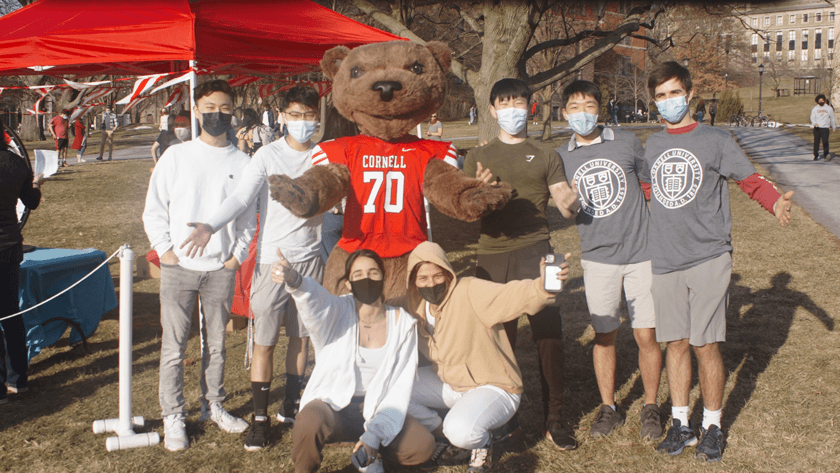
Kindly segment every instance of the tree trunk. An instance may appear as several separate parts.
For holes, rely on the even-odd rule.
[[[542,132],[541,141],[547,141],[551,139],[551,127],[553,118],[552,113],[552,98],[554,90],[554,86],[549,86],[540,91],[542,107],[543,128]]]
[[[40,119],[41,115],[28,115],[26,110],[34,110],[34,105],[40,96],[33,91],[22,95],[21,105],[22,111],[21,129],[20,138],[24,141],[36,141],[44,139],[43,132],[40,127]],[[46,76],[22,76],[22,83],[27,86],[42,85],[45,83]],[[44,105],[46,99],[41,101],[41,106],[40,110],[44,112]]]
[[[467,81],[474,90],[479,120],[479,142],[488,141],[497,136],[499,132],[498,124],[489,111],[491,88],[497,81],[506,78],[524,79],[520,75],[518,65],[533,35],[537,22],[533,19],[534,13],[533,8],[528,3],[515,0],[504,0],[498,1],[484,0],[484,32],[481,67],[478,74],[467,74]]]

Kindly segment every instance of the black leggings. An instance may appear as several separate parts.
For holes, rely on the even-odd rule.
[[[7,374],[5,361],[7,350],[10,361],[11,368],[19,377],[16,383],[17,387],[27,387],[27,374],[28,364],[26,344],[26,337],[23,316],[16,316],[1,322],[5,344],[0,339],[0,393],[6,393]],[[6,263],[0,264],[0,318],[17,313],[19,309],[19,293],[18,295],[20,263]]]

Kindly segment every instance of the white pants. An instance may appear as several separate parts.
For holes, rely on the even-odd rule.
[[[509,393],[500,388],[490,385],[481,386],[466,392],[457,392],[439,379],[432,366],[418,368],[408,413],[433,432],[443,422],[443,432],[452,445],[465,449],[481,448],[488,444],[491,430],[501,427],[511,419],[519,407],[521,395]],[[443,421],[434,409],[446,409],[450,409]]]

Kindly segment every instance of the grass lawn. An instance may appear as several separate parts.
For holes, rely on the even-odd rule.
[[[147,145],[150,147],[157,137],[160,132],[156,124],[139,123],[119,128],[115,133],[114,144],[114,150],[124,149],[140,145]],[[101,134],[101,130],[88,130],[89,136],[88,135],[87,147],[83,159],[95,158],[99,152]],[[40,149],[51,150],[55,150],[55,141],[48,136],[48,140],[38,141],[29,141],[23,143],[28,150]],[[73,149],[68,149],[68,161],[76,162],[75,161],[77,151]],[[74,137],[71,132],[68,146],[72,145]]]
[[[728,341],[721,347],[727,375],[723,421],[729,440],[722,462],[712,466],[693,460],[693,447],[675,457],[654,453],[655,441],[640,442],[638,415],[643,399],[632,330],[624,323],[618,335],[617,403],[627,415],[627,424],[607,439],[592,440],[587,433],[600,402],[592,365],[593,335],[585,302],[577,231],[550,206],[551,243],[557,251],[572,253],[572,277],[560,299],[566,346],[566,413],[577,426],[578,451],[560,453],[541,436],[542,413],[536,356],[527,319],[522,319],[517,353],[527,389],[520,410],[524,433],[497,447],[495,472],[617,471],[744,472],[830,472],[840,463],[840,443],[835,424],[840,378],[840,337],[834,327],[840,313],[836,268],[840,266],[839,241],[795,206],[793,224],[784,228],[730,182],[735,253],[728,311]],[[198,424],[200,351],[196,326],[189,343],[185,371],[190,450],[171,454],[161,446],[108,453],[105,449],[105,435],[93,435],[90,424],[96,419],[118,417],[118,315],[116,310],[105,315],[96,333],[90,339],[90,354],[67,346],[66,338],[32,360],[29,393],[10,396],[10,403],[0,406],[0,471],[29,472],[291,472],[291,429],[275,423],[271,428],[272,446],[261,453],[248,453],[241,447],[245,436],[222,433],[213,423]],[[131,160],[74,166],[64,169],[44,185],[44,200],[23,231],[26,243],[48,247],[97,248],[109,254],[128,241],[139,255],[149,251],[141,220],[151,161]],[[134,283],[134,414],[146,417],[146,430],[163,431],[157,392],[160,340],[158,279],[143,279]],[[472,274],[479,225],[455,221],[435,212],[431,215],[435,240],[443,245],[461,275]],[[251,412],[249,373],[242,368],[247,334],[242,330],[227,337],[226,408],[237,416],[249,417]],[[348,447],[327,447],[322,471],[352,472]],[[269,413],[277,413],[283,394],[282,355],[274,363],[279,378],[274,382]],[[659,396],[664,420],[669,417],[667,381],[663,372]],[[467,126],[458,122],[446,122],[446,137]],[[637,129],[643,140],[659,126]],[[110,264],[116,286],[119,270],[117,261]],[[699,423],[703,410],[695,407],[691,418]],[[695,374],[692,403],[700,396]],[[567,134],[553,139],[553,146],[564,144]],[[464,472],[466,467],[449,467],[438,471]],[[285,340],[282,336],[276,352],[285,354]],[[388,471],[419,471],[394,467]],[[807,251],[796,243],[807,242]]]

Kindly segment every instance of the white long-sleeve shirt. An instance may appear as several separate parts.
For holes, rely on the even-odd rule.
[[[321,400],[337,412],[349,405],[355,392],[356,383],[354,366],[359,346],[359,322],[353,295],[334,296],[311,278],[304,278],[298,289],[287,289],[294,300],[302,321],[309,331],[316,354],[317,362],[300,402],[301,409],[312,400]],[[416,320],[402,308],[386,306],[387,330],[387,339],[384,347],[383,363],[367,385],[363,411],[365,433],[359,438],[367,445],[374,448],[389,445],[402,429],[407,411],[416,374],[418,357]]]
[[[215,229],[221,228],[256,202],[260,213],[260,231],[258,237],[256,261],[260,264],[271,264],[279,260],[276,250],[280,249],[288,261],[296,263],[306,261],[320,255],[321,230],[323,219],[323,214],[307,219],[298,218],[281,204],[270,198],[267,176],[278,174],[296,178],[312,167],[311,155],[314,144],[306,151],[296,151],[289,146],[285,139],[280,139],[259,149],[245,168],[242,178],[234,191],[210,218],[205,222]]]
[[[824,105],[817,105],[813,107],[810,117],[811,127],[826,128],[831,128],[833,131],[836,127],[834,110],[830,105],[826,104]]]
[[[248,247],[256,229],[255,208],[243,212],[234,221],[218,231],[206,247],[202,256],[186,258],[186,248],[180,249],[181,243],[189,237],[193,230],[187,223],[207,221],[227,197],[232,194],[250,160],[249,156],[230,144],[222,148],[211,146],[198,139],[171,146],[163,154],[155,167],[150,180],[143,217],[144,227],[152,247],[160,256],[172,249],[180,260],[180,266],[194,271],[214,271],[222,268],[224,262],[234,255],[241,264],[247,257]]]

